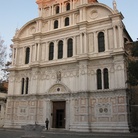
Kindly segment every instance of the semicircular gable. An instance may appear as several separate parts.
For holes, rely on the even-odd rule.
[[[115,13],[114,10],[113,10],[109,7],[108,6],[101,3],[97,3],[90,5],[87,9],[87,19],[88,21],[97,20],[103,18],[109,17],[111,15]]]
[[[70,93],[70,91],[68,87],[60,83],[58,83],[54,85],[48,90],[49,95],[50,94],[55,94],[53,93],[57,94],[66,93]]]
[[[24,38],[30,36],[36,32],[36,21],[33,20],[28,22],[23,26],[22,27],[17,33],[16,31],[15,38]]]

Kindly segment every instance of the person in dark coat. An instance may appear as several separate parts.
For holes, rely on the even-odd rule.
[[[46,126],[47,131],[48,129],[49,121],[47,117],[45,122]]]

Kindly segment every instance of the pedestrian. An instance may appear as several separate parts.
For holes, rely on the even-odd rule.
[[[47,131],[48,129],[48,127],[49,121],[47,117],[45,122],[46,126]]]

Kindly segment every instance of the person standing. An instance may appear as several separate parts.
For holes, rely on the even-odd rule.
[[[48,129],[49,121],[47,117],[45,122],[46,126],[47,131]]]

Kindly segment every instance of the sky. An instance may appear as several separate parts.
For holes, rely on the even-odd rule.
[[[20,29],[21,27],[29,21],[33,19],[38,17],[38,7],[35,1],[37,0],[1,0],[0,5],[0,35],[5,42],[4,43],[8,48],[12,42],[11,40],[15,34],[15,32],[16,28]],[[117,4],[117,7],[118,11],[122,13],[124,17],[123,21],[127,30],[133,41],[136,41],[138,37],[138,24],[137,26],[138,20],[138,0],[116,0]],[[103,3],[107,5],[112,8],[112,1],[114,0],[97,0],[101,3]]]

